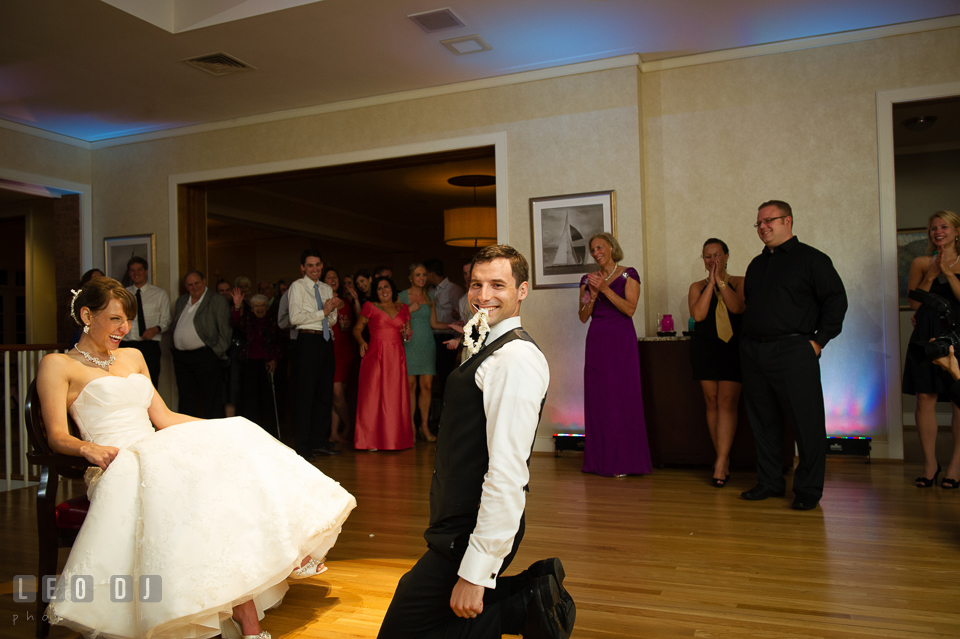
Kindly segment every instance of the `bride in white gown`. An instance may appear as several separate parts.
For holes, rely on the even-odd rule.
[[[356,504],[352,495],[258,426],[240,417],[206,421],[171,412],[151,385],[146,365],[138,349],[118,348],[136,313],[136,300],[115,280],[104,278],[88,283],[74,299],[71,315],[84,326],[84,335],[70,353],[47,355],[40,364],[37,385],[51,446],[56,452],[82,456],[99,467],[90,469],[86,477],[91,506],[57,585],[64,598],[49,605],[47,613],[53,623],[61,623],[90,636],[155,639],[163,638],[242,637],[270,639],[260,625],[264,610],[279,604],[287,588],[286,577],[304,578],[326,570],[320,560],[335,543],[342,524]],[[69,579],[80,574],[94,577],[93,602],[74,601]],[[132,602],[112,602],[111,576],[132,575]],[[140,576],[159,576],[160,593],[138,592]],[[68,410],[80,429],[83,440],[70,436],[65,418]]]

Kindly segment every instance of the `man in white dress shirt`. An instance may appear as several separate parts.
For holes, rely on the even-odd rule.
[[[341,453],[329,442],[331,424],[335,360],[332,328],[337,321],[337,309],[344,304],[328,285],[320,280],[323,264],[320,254],[314,249],[307,249],[300,255],[304,276],[292,283],[287,293],[290,324],[297,329],[296,354],[291,361],[291,387],[297,452],[306,459],[313,459],[314,454],[335,455]]]
[[[187,273],[183,281],[188,293],[178,298],[175,304],[173,324],[173,359],[179,398],[178,412],[192,416],[211,419],[224,417],[223,377],[224,357],[230,345],[232,334],[229,305],[224,296],[208,290],[205,278],[201,272],[194,270]]]
[[[131,347],[140,350],[148,367],[153,385],[157,388],[160,371],[161,353],[160,343],[161,335],[170,326],[171,320],[170,300],[166,291],[148,283],[148,263],[143,257],[134,256],[127,262],[128,276],[133,284],[126,289],[136,297],[138,316],[131,324],[130,330],[124,337],[120,347]]]
[[[528,265],[523,256],[510,246],[498,245],[482,249],[474,259],[469,291],[470,304],[488,312],[490,331],[480,349],[450,375],[444,399],[430,499],[430,525],[424,534],[429,550],[400,581],[380,630],[380,639],[460,637],[498,638],[503,634],[566,639],[573,628],[576,609],[572,599],[562,586],[563,568],[558,558],[539,561],[517,576],[500,577],[517,552],[523,534],[528,465],[549,381],[547,360],[521,326],[519,306],[528,293]]]

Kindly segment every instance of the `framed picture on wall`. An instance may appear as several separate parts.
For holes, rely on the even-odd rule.
[[[897,240],[898,254],[898,279],[899,305],[901,310],[909,310],[908,287],[909,274],[912,261],[917,257],[926,255],[927,237],[927,231],[924,227],[919,229],[908,229],[898,230]]]
[[[149,266],[149,283],[155,284],[155,234],[140,235],[104,238],[104,242],[106,275],[121,282],[125,286],[129,286],[131,283],[127,274],[127,262],[134,257],[143,257]]]
[[[577,287],[583,275],[596,271],[598,267],[590,256],[588,243],[591,236],[605,231],[616,236],[615,191],[598,192],[536,198],[530,198],[533,245],[533,288],[558,288]]]

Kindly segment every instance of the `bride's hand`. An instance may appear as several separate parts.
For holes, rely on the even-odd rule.
[[[102,446],[92,443],[86,443],[80,450],[81,455],[90,462],[100,467],[101,469],[106,470],[110,463],[115,459],[119,452],[118,448],[110,446]]]

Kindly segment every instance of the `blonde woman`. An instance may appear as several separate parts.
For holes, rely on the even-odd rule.
[[[621,477],[631,474],[650,474],[652,467],[643,411],[637,337],[632,318],[637,306],[640,292],[639,276],[635,268],[622,266],[623,252],[617,240],[609,233],[599,233],[590,238],[588,250],[599,267],[597,271],[584,276],[580,283],[580,298],[578,317],[582,323],[590,323],[586,339],[584,378],[585,449],[583,471],[605,476]]]
[[[927,255],[915,258],[911,265],[908,289],[931,292],[945,299],[960,313],[960,251],[960,216],[951,211],[939,211],[929,218],[927,226]],[[924,473],[915,480],[917,487],[926,488],[934,485],[941,469],[936,457],[935,444],[938,429],[935,408],[937,400],[949,402],[950,378],[933,364],[924,361],[916,350],[908,349],[902,385],[902,392],[916,396],[915,417],[924,457]],[[914,329],[909,343],[926,343],[944,333],[937,311],[910,299],[910,307],[916,309]],[[954,445],[951,458],[941,485],[944,489],[956,489],[960,483],[960,408],[951,402]]]

